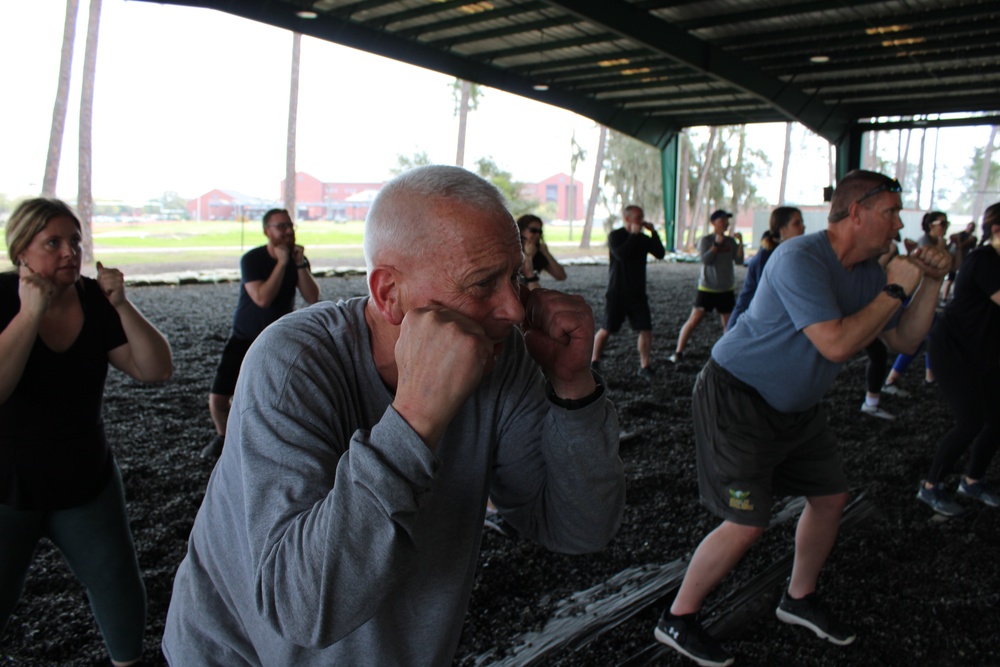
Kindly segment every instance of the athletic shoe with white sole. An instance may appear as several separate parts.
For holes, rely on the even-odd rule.
[[[884,384],[880,393],[896,396],[900,398],[906,398],[910,396],[909,392],[899,387],[895,384]]]
[[[674,649],[703,667],[726,667],[734,663],[734,657],[722,648],[715,639],[711,637],[698,621],[695,614],[676,616],[668,611],[663,613],[654,631],[655,638],[660,642]]]
[[[861,412],[863,413],[883,420],[892,421],[896,419],[895,415],[883,409],[877,405],[870,405],[864,402],[861,406]]]
[[[783,594],[776,611],[776,616],[785,623],[802,626],[811,630],[819,637],[838,645],[848,645],[856,639],[856,633],[848,626],[835,617],[826,607],[815,592],[800,599],[791,598],[786,590]]]
[[[991,507],[1000,507],[1000,495],[993,489],[991,485],[984,481],[980,481],[972,484],[967,483],[963,477],[958,487],[958,494],[977,500]]]
[[[917,499],[926,504],[939,514],[951,517],[959,516],[965,512],[964,508],[952,498],[950,494],[944,489],[943,483],[936,484],[930,488],[926,487],[924,482],[921,482],[918,490]]]

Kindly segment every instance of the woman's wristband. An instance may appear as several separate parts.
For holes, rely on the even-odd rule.
[[[302,263],[296,265],[297,270],[298,269],[302,269],[309,268],[310,266],[309,260],[305,257],[303,257],[303,259]]]

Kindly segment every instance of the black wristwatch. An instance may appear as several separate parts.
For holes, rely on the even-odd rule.
[[[304,256],[303,259],[302,263],[296,265],[297,270],[298,269],[309,268],[310,264],[308,259]]]
[[[589,395],[580,399],[564,399],[557,396],[550,383],[546,382],[545,387],[545,393],[549,401],[561,408],[568,410],[574,410],[582,408],[595,402],[604,394],[604,386],[598,381],[597,385],[594,391]]]
[[[892,297],[904,302],[908,297],[903,287],[894,283],[890,283],[885,286],[882,291]]]

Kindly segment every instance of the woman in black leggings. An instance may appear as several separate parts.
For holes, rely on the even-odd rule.
[[[929,347],[933,371],[955,416],[955,425],[941,440],[925,482],[921,484],[917,498],[942,515],[955,516],[965,511],[945,489],[942,478],[951,473],[954,465],[971,445],[971,453],[965,475],[961,479],[956,492],[992,507],[1000,507],[1000,495],[984,479],[988,467],[1000,444],[1000,339],[1000,235],[994,235],[989,246],[981,247],[969,254],[957,274],[953,299],[932,329]],[[1000,206],[995,205],[990,208],[1000,214]]]

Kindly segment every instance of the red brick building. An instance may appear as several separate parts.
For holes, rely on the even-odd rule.
[[[296,192],[297,220],[363,220],[367,214],[372,199],[384,182],[352,183],[326,183],[305,172],[296,172]],[[284,201],[285,183],[283,179],[280,183],[280,199]]]
[[[564,173],[558,173],[536,184],[525,184],[523,191],[524,195],[537,201],[542,205],[550,203],[555,204],[555,210],[554,219],[563,220],[582,220],[586,213],[583,201],[583,184],[578,180],[571,181],[570,176]]]
[[[276,202],[255,197],[248,196],[233,190],[214,189],[186,203],[186,209],[191,220],[230,220],[234,221],[255,220],[260,220],[266,211],[277,206]]]

